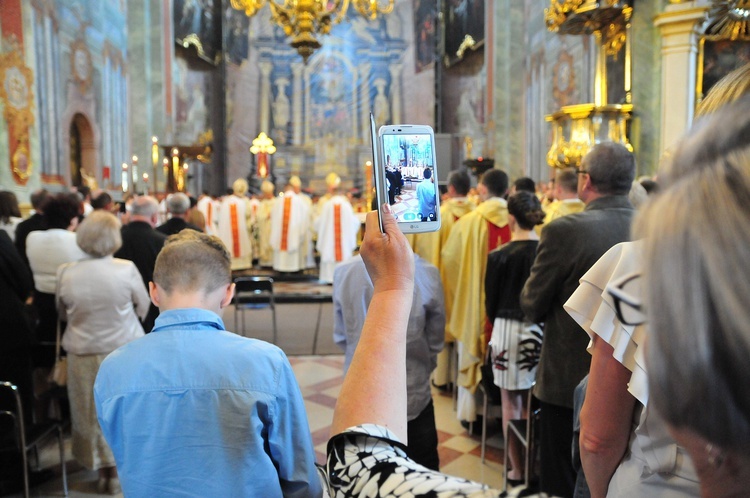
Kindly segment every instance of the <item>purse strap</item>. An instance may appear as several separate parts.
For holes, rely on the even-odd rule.
[[[61,357],[61,321],[59,318],[59,311],[58,313],[58,318],[56,321],[56,352],[55,361],[58,362]],[[75,264],[75,262],[65,264],[60,271],[60,273],[57,278],[55,294],[56,305],[59,297],[61,282],[67,268]]]
[[[56,333],[56,353],[55,362],[59,362],[61,357],[61,323],[59,319],[55,322],[57,322]]]

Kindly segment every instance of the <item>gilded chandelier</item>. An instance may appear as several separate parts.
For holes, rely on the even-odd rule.
[[[394,5],[394,0],[231,0],[232,7],[238,10],[244,11],[247,16],[254,16],[267,2],[271,11],[271,19],[283,29],[286,35],[293,38],[290,44],[306,61],[321,45],[316,36],[328,34],[332,26],[340,22],[345,16],[351,3],[359,14],[369,20],[375,20],[378,14],[387,14],[393,11]]]

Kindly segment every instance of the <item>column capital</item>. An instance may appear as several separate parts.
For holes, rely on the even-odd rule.
[[[266,77],[270,75],[270,73],[273,68],[273,63],[269,61],[260,61],[258,64],[260,68],[262,75]]]

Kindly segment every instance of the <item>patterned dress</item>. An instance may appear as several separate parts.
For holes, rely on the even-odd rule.
[[[474,498],[492,498],[521,496],[523,489],[515,488],[505,493],[489,488],[483,484],[444,474],[426,468],[409,459],[406,455],[404,445],[398,441],[395,435],[386,428],[378,425],[367,424],[348,429],[332,438],[328,444],[327,474],[329,495],[333,498],[350,498],[359,497],[374,498],[397,497]],[[545,498],[545,494],[523,495]]]
[[[512,390],[528,389],[533,385],[541,351],[542,329],[539,324],[531,323],[526,320],[520,306],[520,295],[535,258],[538,241],[532,240],[511,241],[489,254],[485,282],[485,290],[487,315],[493,326],[490,344],[493,369],[494,383],[503,389]]]

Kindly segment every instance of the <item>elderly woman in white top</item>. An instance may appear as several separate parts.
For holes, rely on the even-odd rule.
[[[94,407],[93,386],[100,364],[109,353],[120,346],[145,335],[139,319],[146,317],[150,302],[138,270],[133,262],[111,257],[121,245],[120,223],[114,215],[104,211],[94,211],[80,225],[76,233],[76,242],[89,258],[61,266],[57,272],[58,282],[57,305],[61,318],[67,319],[68,325],[61,344],[68,353],[68,391],[71,412],[73,441],[72,452],[77,461],[89,469],[99,470],[98,491],[115,494],[120,491],[113,455],[101,432]]]
[[[79,216],[82,211],[82,206],[76,194],[70,193],[60,193],[51,198],[45,206],[43,217],[48,229],[31,232],[27,237],[25,247],[27,256],[33,275],[35,291],[34,296],[34,303],[40,318],[36,331],[36,338],[41,344],[35,347],[34,362],[35,367],[51,367],[54,362],[54,349],[56,330],[56,324],[58,317],[55,304],[55,295],[57,283],[57,271],[60,265],[84,258],[86,254],[76,244],[75,230],[78,225]],[[60,330],[64,331],[64,323]]]

